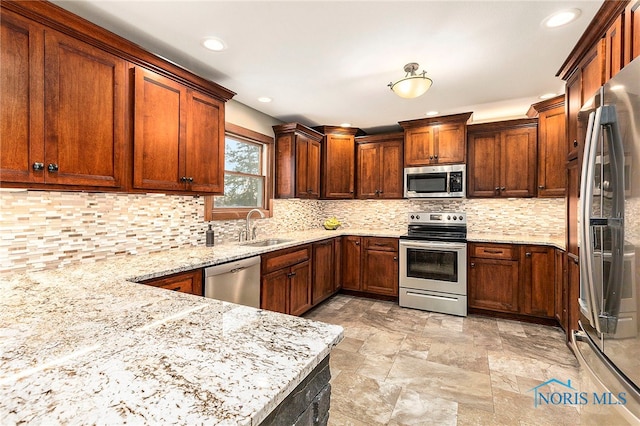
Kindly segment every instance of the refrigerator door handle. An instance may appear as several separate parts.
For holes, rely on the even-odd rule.
[[[605,138],[610,155],[610,165],[612,185],[613,190],[611,204],[611,212],[608,225],[611,232],[611,257],[612,261],[606,291],[603,295],[604,299],[603,311],[600,317],[601,327],[606,333],[615,334],[619,315],[622,293],[624,259],[624,194],[625,190],[624,173],[624,148],[618,124],[618,117],[615,105],[606,105],[601,107],[602,111],[600,124],[604,129]]]
[[[601,333],[599,318],[599,312],[596,297],[594,274],[594,245],[592,231],[590,224],[591,214],[593,206],[593,196],[597,149],[600,136],[600,119],[602,111],[599,107],[595,112],[591,112],[589,116],[581,179],[581,196],[580,200],[581,214],[581,240],[580,244],[581,255],[580,268],[581,272],[580,279],[580,285],[584,287],[584,294],[586,298],[581,305],[583,312],[597,331]]]

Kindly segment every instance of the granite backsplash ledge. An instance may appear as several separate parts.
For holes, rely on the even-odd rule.
[[[204,197],[155,194],[132,194],[10,190],[0,190],[0,274],[33,270],[52,269],[75,263],[93,262],[121,255],[151,253],[174,248],[204,245],[207,224],[204,220]],[[418,200],[359,200],[327,201],[297,200],[273,200],[274,213],[272,218],[254,220],[258,237],[275,236],[281,233],[319,228],[327,217],[336,216],[343,224],[342,229],[386,229],[394,231],[405,231],[407,224],[407,212],[453,210],[467,212],[469,232],[491,232],[497,235],[525,233],[564,236],[565,199],[498,199]],[[245,220],[211,221],[216,235],[216,244],[235,242],[245,225]]]

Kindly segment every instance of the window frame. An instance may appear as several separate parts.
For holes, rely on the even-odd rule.
[[[258,209],[267,217],[272,217],[273,213],[273,209],[272,205],[274,182],[273,184],[274,168],[274,138],[252,130],[230,123],[225,123],[225,134],[247,140],[249,142],[259,144],[265,146],[262,155],[265,160],[264,173],[265,178],[263,208]],[[245,219],[248,213],[254,207],[230,208],[216,208],[214,204],[214,196],[205,196],[205,206],[204,217],[205,221],[225,220],[234,219]]]

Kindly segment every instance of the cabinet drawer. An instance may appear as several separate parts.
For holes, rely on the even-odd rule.
[[[364,240],[364,245],[366,249],[382,250],[387,251],[398,251],[398,240],[394,238],[382,237],[365,237]]]
[[[262,274],[266,274],[280,269],[285,268],[310,259],[311,245],[306,245],[304,246],[300,246],[267,254],[262,256]]]
[[[193,294],[203,296],[202,281],[202,269],[196,269],[198,270],[189,271],[152,279],[141,281],[140,283],[169,290]]]
[[[497,259],[517,259],[517,251],[512,245],[504,244],[470,244],[470,256],[475,257]]]

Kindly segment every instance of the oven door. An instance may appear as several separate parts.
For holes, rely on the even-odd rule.
[[[399,287],[409,288],[461,295],[467,295],[467,243],[450,242],[420,241],[402,240],[399,244],[400,252]]]

